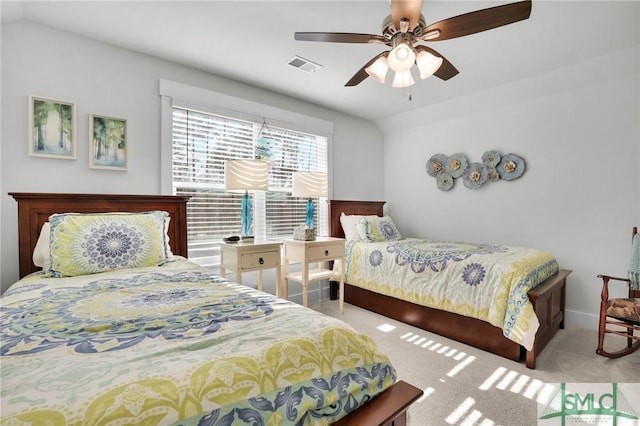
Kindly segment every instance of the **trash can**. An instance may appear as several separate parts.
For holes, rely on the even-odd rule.
[[[330,281],[329,284],[330,296],[330,300],[338,300],[339,283],[340,282],[334,281]]]

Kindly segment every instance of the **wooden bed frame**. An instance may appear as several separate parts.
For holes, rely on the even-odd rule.
[[[481,320],[411,303],[345,283],[345,302],[349,303],[380,314],[513,360],[519,361],[525,356],[527,368],[535,369],[537,356],[560,328],[564,329],[565,307],[566,277],[571,273],[570,269],[560,271],[527,293],[540,323],[532,350],[528,351],[518,344],[504,337],[501,329]],[[340,222],[340,214],[383,216],[384,201],[329,200],[329,236],[345,238]]]
[[[187,257],[187,221],[186,204],[190,197],[184,196],[92,194],[34,193],[8,193],[18,202],[19,258],[19,273],[20,277],[39,270],[33,263],[32,256],[42,225],[46,222],[51,214],[71,212],[82,213],[115,212],[139,212],[153,210],[168,211],[170,220],[168,233],[172,252],[177,255]],[[406,425],[406,413],[410,405],[422,395],[423,390],[403,381],[399,381],[391,387],[375,397],[369,402],[336,423],[338,425],[365,425],[402,426]]]

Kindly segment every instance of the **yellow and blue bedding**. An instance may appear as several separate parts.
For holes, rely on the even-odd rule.
[[[528,350],[532,348],[539,322],[527,295],[528,291],[559,271],[555,258],[546,252],[534,249],[497,245],[447,242],[407,238],[395,241],[367,242],[353,240],[347,241],[345,256],[345,271],[346,283],[410,302],[483,320],[503,330],[504,336],[522,345]]]
[[[388,358],[377,349],[372,339],[358,333],[339,320],[209,274],[203,268],[175,256],[164,264],[62,278],[47,277],[42,273],[31,274],[14,284],[1,298],[0,324],[1,402],[0,424],[99,425],[144,424],[155,425],[328,424],[344,416],[393,384],[397,375]]]

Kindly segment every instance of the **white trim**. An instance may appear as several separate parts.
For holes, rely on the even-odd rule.
[[[576,327],[597,330],[599,325],[599,315],[591,314],[578,311],[569,310],[565,310],[565,329],[567,326]],[[595,342],[594,343],[594,351],[595,349]]]
[[[171,98],[167,96],[161,96],[161,116],[160,149],[160,186],[161,194],[166,195],[173,195],[172,155],[172,125],[173,115]]]
[[[172,99],[172,105],[186,107],[212,113],[250,121],[259,122],[266,121],[267,125],[286,128],[297,131],[329,137],[333,134],[334,126],[332,122],[275,107],[213,91],[168,80],[160,79],[159,84],[159,93],[162,97],[167,96]]]
[[[161,161],[160,172],[161,194],[168,195],[173,194],[172,179],[172,126],[173,106],[179,106],[211,113],[254,122],[264,122],[268,125],[326,137],[327,141],[327,169],[329,173],[329,181],[328,194],[329,198],[333,198],[332,162],[332,135],[335,127],[332,122],[276,107],[189,85],[165,79],[159,79],[159,94],[161,98],[161,125],[160,146]]]

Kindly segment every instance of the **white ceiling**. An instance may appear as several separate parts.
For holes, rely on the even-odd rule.
[[[2,22],[25,19],[193,67],[374,121],[384,117],[403,113],[416,108],[529,77],[613,51],[639,44],[639,3],[635,0],[619,1],[576,1],[534,0],[531,16],[528,20],[470,36],[429,44],[458,68],[460,74],[446,82],[434,77],[418,82],[409,89],[395,89],[368,79],[356,87],[344,87],[345,82],[368,60],[387,47],[379,45],[323,43],[294,41],[295,31],[318,31],[380,34],[382,21],[390,12],[389,0],[367,1],[237,1],[19,1],[2,0]],[[456,15],[505,3],[510,1],[425,1],[422,8],[427,24]],[[324,65],[319,71],[309,74],[286,64],[295,54]]]

